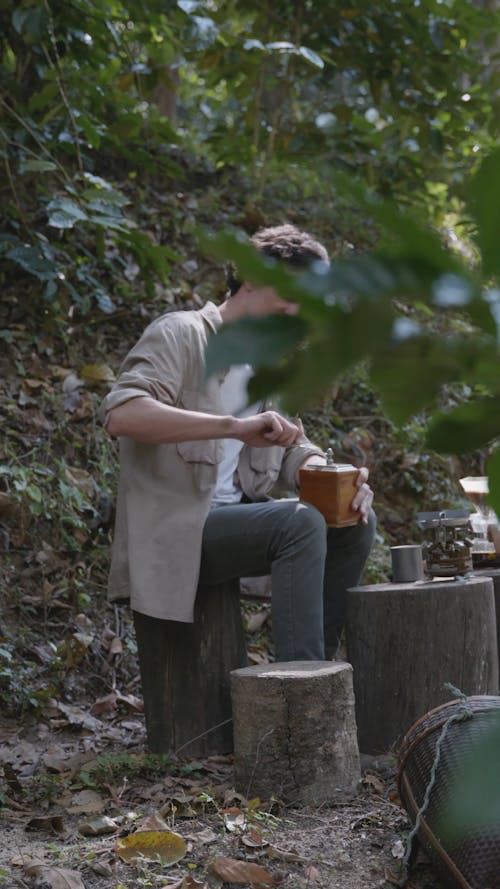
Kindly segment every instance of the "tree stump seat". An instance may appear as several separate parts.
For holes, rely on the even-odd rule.
[[[347,658],[353,667],[353,673],[359,748],[363,754],[379,754],[393,749],[414,722],[431,709],[453,698],[453,693],[445,684],[451,684],[467,695],[496,694],[498,690],[498,656],[497,629],[493,583],[490,577],[475,575],[462,578],[399,584],[388,583],[354,587],[349,590],[346,629]]]
[[[232,752],[232,726],[230,680],[230,671],[247,664],[245,639],[239,600],[239,580],[233,580],[219,585],[200,585],[197,592],[194,623],[184,623],[160,619],[133,612],[143,693],[148,746],[152,753],[177,753],[188,756],[202,756]]]
[[[357,792],[360,776],[360,765],[355,722],[352,670],[350,664],[330,661],[294,661],[253,666],[233,671],[231,677],[233,713],[235,783],[236,790],[246,796],[269,798],[273,796],[295,805],[312,805],[346,803]]]

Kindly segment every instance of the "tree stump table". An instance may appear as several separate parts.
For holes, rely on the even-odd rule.
[[[492,579],[494,592],[496,616],[497,650],[498,649],[500,659],[500,568],[490,569],[485,568],[474,571],[474,575],[479,578],[484,578],[488,577]],[[499,675],[500,673],[500,663],[499,665]],[[499,677],[499,685],[500,683],[500,675]]]
[[[297,805],[346,802],[355,794],[360,778],[359,752],[357,743],[351,666],[345,663],[326,661],[295,661],[254,666],[234,671],[231,676],[233,713],[235,788],[245,796],[276,797]]]
[[[346,635],[347,658],[353,667],[353,673],[359,748],[362,753],[381,753],[394,748],[417,718],[454,696],[444,683],[450,683],[468,695],[498,693],[498,651],[493,583],[490,577],[471,576],[463,579],[360,586],[349,589]]]
[[[200,585],[197,592],[194,623],[182,623],[154,618],[133,612],[143,692],[147,735],[149,749],[155,753],[180,753],[191,756],[201,756],[232,751],[230,671],[247,663],[246,646],[239,601],[239,581],[235,580],[223,584],[211,586]]]

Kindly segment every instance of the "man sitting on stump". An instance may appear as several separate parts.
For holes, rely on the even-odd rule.
[[[253,371],[249,366],[234,366],[205,380],[204,359],[207,342],[222,324],[249,317],[297,313],[299,306],[282,298],[270,287],[230,280],[230,295],[220,307],[209,301],[201,310],[168,312],[150,324],[123,362],[119,377],[104,401],[103,410],[108,433],[120,437],[120,476],[110,580],[110,598],[130,598],[133,610],[151,617],[192,623],[197,584],[216,584],[234,578],[272,574],[272,630],[277,661],[332,659],[344,625],[347,588],[357,585],[373,542],[375,523],[367,468],[359,469],[353,507],[360,515],[356,526],[329,529],[317,508],[294,499],[270,499],[275,484],[297,494],[300,467],[325,463],[325,454],[306,439],[300,422],[246,401],[246,385]],[[294,268],[304,268],[314,261],[329,262],[324,246],[291,224],[261,229],[251,240],[257,250]]]

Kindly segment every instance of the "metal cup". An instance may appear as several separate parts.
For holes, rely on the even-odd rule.
[[[422,545],[401,545],[391,547],[392,579],[392,583],[405,583],[418,581],[424,579]]]

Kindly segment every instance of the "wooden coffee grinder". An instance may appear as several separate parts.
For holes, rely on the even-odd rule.
[[[359,520],[359,513],[351,508],[351,503],[357,491],[356,480],[359,470],[351,464],[335,464],[332,448],[326,451],[326,465],[313,465],[300,469],[299,475],[300,485],[300,500],[316,507],[324,517],[329,527],[341,527],[355,525]]]

